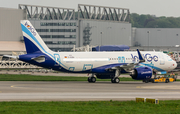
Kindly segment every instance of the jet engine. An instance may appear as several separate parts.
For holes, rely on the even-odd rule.
[[[152,76],[152,69],[148,67],[137,67],[139,68],[134,68],[133,72],[129,75],[133,78],[133,79],[138,80],[150,79]]]

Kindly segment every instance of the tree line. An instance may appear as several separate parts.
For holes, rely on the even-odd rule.
[[[133,13],[129,16],[131,16],[130,21],[132,25],[132,27],[143,28],[180,28],[180,17],[166,17],[164,16],[158,17],[150,15],[143,15],[145,14],[140,15],[135,13]]]
[[[147,15],[142,14],[140,15],[136,13],[131,13],[130,16],[130,22],[132,25],[132,27],[143,28],[180,28],[180,17],[164,17],[166,16],[156,17],[157,16],[147,14]],[[56,15],[42,14],[41,15],[39,18],[41,18],[45,15],[46,15],[44,20],[49,20],[52,18],[49,18]],[[75,20],[78,20],[78,12],[75,12]],[[38,16],[38,14],[33,17],[33,18],[37,18]],[[63,15],[67,14],[66,13],[65,11],[64,14],[60,14]],[[27,16],[29,18],[30,18],[28,14]],[[110,20],[113,18],[108,19]],[[52,14],[54,13],[53,11]],[[71,14],[70,12],[69,15]],[[53,17],[55,18],[57,17]],[[67,16],[66,18],[68,18]],[[80,14],[81,16],[81,13]],[[103,16],[102,17],[103,19]]]

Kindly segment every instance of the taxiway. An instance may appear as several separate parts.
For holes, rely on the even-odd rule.
[[[114,84],[110,82],[103,82],[89,83],[85,81],[31,81],[1,81],[0,84],[0,101],[79,101],[100,100],[135,100],[136,96],[137,97],[156,98],[162,100],[180,99],[180,82],[166,83],[151,83],[133,82],[134,81],[129,82],[125,82],[123,81],[117,84]]]

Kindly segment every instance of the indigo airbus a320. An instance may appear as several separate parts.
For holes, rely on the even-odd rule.
[[[119,78],[120,74],[126,73],[130,73],[130,75],[133,79],[137,80],[141,80],[145,81],[150,79],[152,76],[152,70],[155,70],[157,72],[163,72],[175,69],[177,67],[177,63],[168,56],[168,55],[161,52],[149,51],[144,51],[140,52],[137,48],[137,51],[130,51],[124,52],[126,51],[116,52],[54,52],[49,49],[36,31],[34,27],[32,25],[28,20],[22,20],[21,23],[22,31],[24,39],[27,54],[16,56],[18,57],[10,56],[7,57],[11,57],[16,58],[22,61],[42,67],[59,71],[73,73],[88,73],[92,74],[88,77],[88,82],[96,82],[96,76],[97,78],[106,79],[111,79],[112,84],[113,83],[119,83]]]

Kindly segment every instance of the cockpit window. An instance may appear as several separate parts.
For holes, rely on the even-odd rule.
[[[172,58],[169,56],[167,56],[168,61],[172,61]]]

